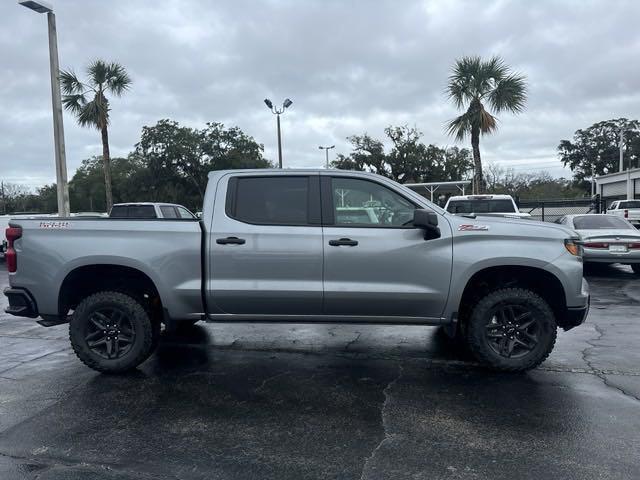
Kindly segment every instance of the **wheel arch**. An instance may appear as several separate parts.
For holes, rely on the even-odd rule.
[[[553,311],[557,324],[561,326],[567,309],[565,289],[559,278],[552,273],[540,267],[519,265],[502,265],[485,267],[475,272],[468,278],[458,303],[458,319],[463,324],[469,317],[472,306],[481,298],[492,291],[502,288],[516,287],[529,289],[537,294],[547,302]]]
[[[135,267],[113,263],[94,263],[77,266],[66,273],[58,293],[58,313],[61,318],[65,318],[69,311],[74,309],[80,301],[90,295],[99,291],[108,290],[118,291],[133,296],[145,304],[154,317],[162,316],[163,309],[162,296],[157,284],[147,273]]]

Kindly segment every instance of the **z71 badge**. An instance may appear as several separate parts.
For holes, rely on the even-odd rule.
[[[489,226],[485,225],[465,224],[461,224],[463,225],[459,225],[458,230],[461,231],[487,231],[489,230]]]

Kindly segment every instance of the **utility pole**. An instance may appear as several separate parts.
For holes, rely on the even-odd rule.
[[[33,0],[23,0],[18,3],[38,13],[47,13],[51,81],[52,103],[54,134],[56,173],[56,179],[58,215],[67,218],[70,214],[64,135],[62,107],[60,90],[59,69],[56,26],[55,15],[51,6],[47,3],[41,0],[37,1]]]
[[[621,127],[620,130],[619,151],[619,171],[621,172],[624,170],[623,165],[623,157],[624,137],[624,127]]]
[[[6,200],[5,196],[4,185],[3,180],[0,184],[1,193],[3,206],[3,214],[6,215]]]
[[[319,146],[318,148],[322,150],[325,150],[326,161],[325,168],[328,169],[329,169],[329,162],[328,151],[331,149],[335,148],[335,145],[331,145],[333,146]]]

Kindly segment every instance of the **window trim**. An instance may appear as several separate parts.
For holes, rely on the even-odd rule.
[[[228,218],[241,223],[250,225],[271,226],[298,227],[321,227],[320,188],[319,175],[312,175],[300,174],[298,175],[248,175],[234,176],[229,179],[227,183],[227,189],[225,197],[225,214]],[[236,212],[238,189],[238,181],[241,179],[257,179],[264,178],[268,179],[279,178],[307,178],[307,223],[279,223],[257,222],[250,222],[236,217]]]
[[[327,227],[342,228],[366,228],[389,229],[404,230],[419,229],[412,224],[405,226],[375,225],[373,224],[336,224],[334,216],[333,191],[333,179],[345,179],[358,180],[373,183],[396,194],[415,207],[414,209],[426,209],[396,190],[374,179],[345,175],[327,175],[321,177],[321,195],[322,217],[322,225]]]

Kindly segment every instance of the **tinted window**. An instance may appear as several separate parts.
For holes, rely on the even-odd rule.
[[[123,205],[119,206],[113,206],[110,213],[110,217],[115,218],[156,218],[154,207],[151,205]]]
[[[236,179],[235,190],[235,195],[232,201],[230,216],[244,222],[258,224],[283,225],[304,225],[309,223],[308,204],[309,182],[307,177],[299,177],[288,176],[284,177],[240,177]]]
[[[174,207],[172,206],[160,206],[160,208],[163,218],[178,218],[178,216]]]
[[[514,213],[515,209],[513,204],[510,200],[504,199],[506,200],[458,200],[450,201],[447,207],[447,211],[451,213],[457,214],[461,213],[465,214],[472,213]]]
[[[179,206],[175,208],[177,208],[180,218],[187,219],[191,219],[195,218],[193,214],[185,208]]]
[[[621,201],[618,208],[621,209],[640,208],[640,201]]]
[[[341,178],[332,178],[332,191],[335,225],[352,225],[378,227],[408,226],[412,221],[415,205],[400,195],[384,186],[374,182],[359,179]]]
[[[611,215],[584,215],[586,216],[574,217],[573,222],[575,230],[601,229],[634,229],[634,227],[626,221],[618,217]]]

